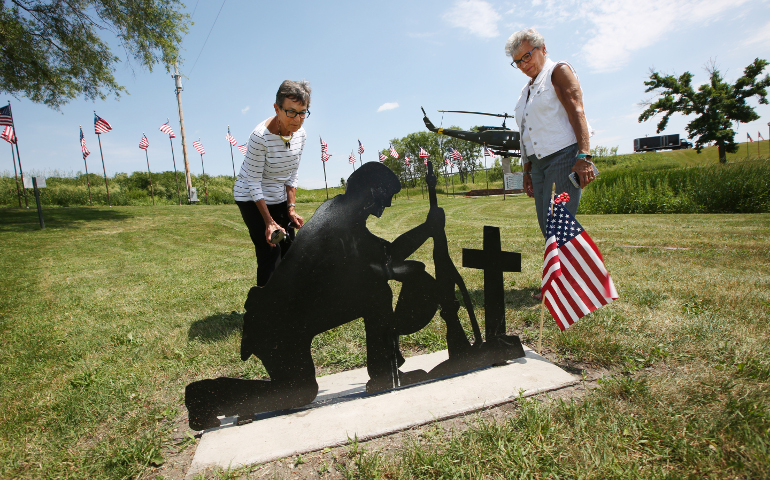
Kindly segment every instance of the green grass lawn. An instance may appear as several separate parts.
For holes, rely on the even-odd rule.
[[[47,229],[40,230],[35,210],[0,209],[0,339],[0,478],[153,478],[154,467],[162,463],[164,452],[188,448],[194,439],[172,443],[172,430],[184,422],[183,392],[187,382],[220,376],[252,377],[265,375],[257,360],[239,361],[241,307],[254,280],[257,260],[236,206],[159,206],[149,207],[48,208],[44,211]],[[504,422],[488,423],[452,436],[407,446],[401,455],[370,452],[347,473],[362,478],[768,478],[770,470],[770,344],[770,215],[578,215],[602,251],[621,298],[561,333],[549,319],[542,344],[556,358],[607,368],[616,373],[580,403],[521,401],[517,414]],[[542,244],[532,202],[525,197],[453,198],[441,195],[438,202],[446,209],[450,252],[466,283],[483,322],[483,273],[460,267],[461,248],[480,248],[482,225],[500,226],[504,248],[522,253],[522,273],[505,273],[507,327],[531,347],[537,344],[540,306],[532,297],[541,282]],[[365,365],[364,329],[359,320],[315,338],[313,354],[320,375]],[[369,220],[372,232],[390,240],[425,220],[428,200],[401,195],[380,219]],[[438,315],[428,328],[401,341],[408,355],[444,349],[442,322]],[[432,271],[430,244],[414,253]],[[320,203],[298,203],[299,212],[308,219]]]

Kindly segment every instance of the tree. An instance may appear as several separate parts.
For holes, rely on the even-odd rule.
[[[34,101],[58,110],[60,106],[82,95],[89,100],[104,99],[113,92],[117,98],[126,89],[116,82],[113,74],[119,59],[99,36],[102,31],[111,32],[117,39],[130,63],[131,57],[141,66],[151,71],[155,63],[162,63],[168,71],[177,58],[182,37],[188,31],[189,15],[181,11],[183,4],[178,0],[3,0],[0,9],[0,90],[16,96],[23,95]]]
[[[706,68],[710,77],[709,83],[700,86],[696,93],[692,85],[693,74],[686,72],[677,79],[672,75],[663,76],[651,70],[650,80],[644,82],[647,87],[646,92],[659,91],[660,98],[653,103],[647,102],[647,109],[639,116],[639,122],[645,121],[659,113],[665,114],[657,126],[658,133],[664,130],[671,115],[678,112],[687,115],[698,115],[686,127],[689,139],[694,139],[698,153],[710,142],[714,142],[718,147],[720,163],[726,163],[726,152],[735,153],[739,149],[734,141],[735,132],[732,128],[732,122],[748,123],[759,118],[752,107],[747,104],[746,99],[757,96],[760,104],[767,104],[767,88],[770,84],[770,74],[757,81],[768,62],[758,58],[744,69],[744,75],[736,80],[734,85],[725,82],[713,63]]]

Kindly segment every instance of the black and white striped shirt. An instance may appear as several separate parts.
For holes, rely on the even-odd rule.
[[[298,168],[306,140],[305,128],[301,128],[293,135],[288,148],[280,137],[281,136],[270,133],[264,121],[255,128],[250,137],[247,151],[234,187],[234,196],[236,201],[257,201],[263,198],[268,205],[278,204],[287,200],[286,186],[298,187]]]

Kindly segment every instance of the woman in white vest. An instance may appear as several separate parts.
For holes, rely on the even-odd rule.
[[[584,113],[581,88],[574,68],[565,61],[555,62],[549,58],[543,36],[531,28],[514,33],[506,42],[506,53],[512,57],[511,65],[520,70],[530,78],[522,90],[515,109],[515,116],[521,136],[524,188],[528,196],[535,198],[538,221],[544,238],[546,234],[545,225],[549,208],[552,184],[556,183],[556,193],[567,192],[570,198],[566,208],[574,215],[577,211],[582,189],[574,186],[568,178],[572,171],[578,174],[581,187],[588,185],[595,177],[590,151],[589,138],[593,133]]]

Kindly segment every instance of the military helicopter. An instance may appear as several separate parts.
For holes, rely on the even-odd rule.
[[[465,140],[486,146],[491,149],[494,153],[506,157],[520,157],[520,132],[512,130],[506,127],[506,120],[513,117],[507,114],[494,114],[479,112],[438,110],[439,112],[446,113],[463,113],[499,117],[504,118],[502,127],[486,126],[479,127],[479,131],[475,132],[451,129],[437,128],[428,118],[423,107],[420,107],[424,115],[423,120],[429,131]]]

